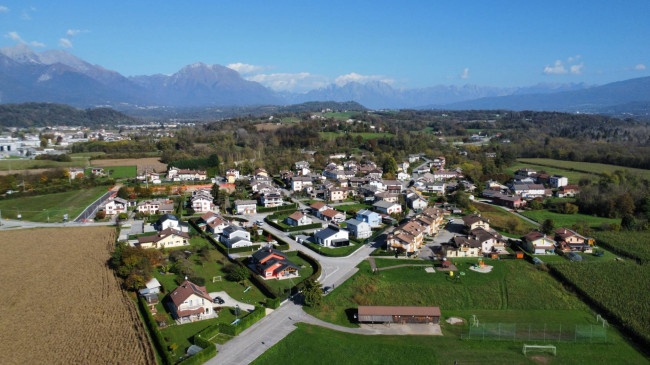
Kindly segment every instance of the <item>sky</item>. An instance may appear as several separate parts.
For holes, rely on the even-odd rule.
[[[334,83],[341,85],[351,81],[384,81],[396,88],[417,88],[438,85],[475,85],[504,87],[529,86],[540,83],[575,83],[600,84],[650,75],[650,1],[572,0],[568,1],[456,0],[433,1],[331,0],[272,1],[222,0],[50,1],[0,0],[0,48],[24,43],[36,50],[63,49],[93,64],[117,71],[126,76],[174,73],[186,65],[198,62],[224,65],[236,70],[244,77],[280,91],[300,92]]]

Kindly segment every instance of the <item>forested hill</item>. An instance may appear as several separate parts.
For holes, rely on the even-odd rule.
[[[132,124],[138,121],[136,119],[109,108],[77,109],[67,105],[47,103],[23,103],[21,104],[6,104],[0,105],[0,126],[5,127],[39,127],[59,125],[82,126],[116,125],[119,124]]]

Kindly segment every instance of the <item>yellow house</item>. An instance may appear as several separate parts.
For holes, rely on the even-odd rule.
[[[161,231],[154,235],[148,236],[138,237],[138,242],[139,246],[146,249],[151,248],[168,248],[179,247],[189,245],[189,234],[175,230],[172,228],[168,228],[162,231]]]

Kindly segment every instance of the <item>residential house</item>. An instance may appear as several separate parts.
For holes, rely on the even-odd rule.
[[[102,176],[106,175],[104,168],[91,168],[91,173],[96,176]]]
[[[169,295],[171,302],[170,307],[173,317],[181,321],[194,321],[213,317],[215,313],[212,308],[213,300],[208,293],[205,287],[199,286],[191,282],[186,280],[178,287],[172,291]]]
[[[583,236],[572,230],[565,228],[558,228],[555,232],[555,239],[557,243],[557,247],[559,251],[565,252],[578,251],[582,252],[591,253],[594,243],[594,239]]]
[[[206,171],[200,170],[181,169],[174,167],[170,167],[167,173],[167,179],[174,181],[192,181],[197,180],[202,181],[207,179],[207,175]]]
[[[408,161],[411,163],[417,162],[420,159],[421,155],[419,154],[410,154],[408,158]]]
[[[169,214],[165,214],[159,218],[154,224],[155,230],[161,231],[165,230],[169,228],[183,232],[189,232],[189,226],[186,222],[181,222],[175,215]]]
[[[171,228],[167,228],[153,235],[147,236],[141,236],[137,238],[139,246],[146,249],[151,248],[169,248],[180,247],[189,245],[189,236],[187,233]]]
[[[517,209],[521,208],[526,205],[526,201],[519,196],[515,195],[509,195],[498,193],[492,196],[493,202],[495,204],[511,208],[512,209]],[[485,194],[485,190],[483,193]]]
[[[306,188],[308,187],[312,187],[313,183],[311,178],[306,176],[294,176],[291,180],[291,189],[296,192],[301,191]]]
[[[410,220],[396,227],[387,237],[387,243],[388,247],[399,252],[405,252],[412,253],[419,250],[423,242],[424,235],[428,229],[416,220]]]
[[[461,177],[462,176],[455,171],[437,170],[439,171],[435,171],[431,174],[434,176],[434,181],[442,181]]]
[[[578,185],[564,185],[566,186],[561,186],[556,192],[556,196],[559,197],[574,197],[579,193],[580,189]]]
[[[84,173],[84,169],[82,168],[68,168],[67,170],[69,179],[73,180],[76,178],[83,178],[85,174]]]
[[[409,181],[413,178],[412,177],[411,175],[407,173],[402,171],[403,172],[399,172],[396,177],[397,177],[398,180],[403,181]]]
[[[240,178],[240,174],[239,170],[235,169],[228,169],[226,172],[226,180],[229,184],[233,184],[234,183]]]
[[[346,221],[347,225],[346,228],[354,238],[355,237],[359,239],[363,239],[371,237],[372,231],[370,225],[366,222],[355,219],[350,219]]]
[[[159,302],[158,297],[160,291],[161,283],[155,278],[153,278],[145,284],[145,288],[143,288],[138,291],[139,295],[143,297],[149,307],[150,311],[154,314],[156,313],[156,309],[155,305]]]
[[[535,178],[537,183],[543,185],[550,184],[551,176],[550,174],[543,173],[539,173],[534,175]]]
[[[294,278],[299,276],[299,267],[288,259],[287,255],[280,251],[270,248],[263,248],[255,252],[251,257],[251,266],[265,279],[281,279]]]
[[[230,225],[224,228],[220,237],[220,241],[229,248],[247,247],[252,246],[252,244],[249,232],[241,227],[233,225]]]
[[[406,200],[409,207],[415,211],[418,212],[428,207],[428,200],[424,197],[416,193],[410,193],[406,196]]]
[[[341,212],[333,209],[327,209],[319,213],[319,218],[334,223],[340,223],[344,221],[346,217],[344,213]]]
[[[358,211],[355,218],[360,221],[367,222],[370,226],[372,228],[376,228],[380,227],[382,222],[382,218],[381,215],[375,212],[365,209],[361,209],[363,210]]]
[[[455,236],[447,243],[442,245],[442,251],[444,258],[461,257],[479,257],[482,255],[481,250],[481,243],[473,238],[466,236]]]
[[[254,176],[265,177],[265,178],[269,178],[270,176],[268,172],[268,171],[263,168],[257,168],[254,172]]]
[[[327,211],[325,210],[331,209],[326,203],[321,201],[317,201],[310,205],[311,211],[312,209],[312,214],[318,217],[320,217],[322,212]]]
[[[524,248],[529,252],[536,255],[553,254],[555,250],[556,245],[556,241],[550,237],[545,234],[538,231],[533,231],[524,236]]]
[[[251,190],[252,192],[262,194],[273,192],[276,190],[269,182],[262,180],[253,180],[250,184]]]
[[[174,205],[172,200],[165,200],[157,199],[155,200],[148,200],[142,201],[137,203],[136,208],[139,213],[152,214],[164,214],[173,213],[174,209]]]
[[[489,220],[483,217],[479,214],[469,214],[462,218],[464,224],[467,231],[470,232],[477,228],[482,228],[488,231],[490,227],[489,224]]]
[[[539,184],[514,184],[512,189],[515,195],[519,195],[523,198],[529,198],[531,199],[539,197],[544,197],[550,195],[550,190],[547,191],[543,185]]]
[[[246,214],[257,214],[256,205],[257,207],[257,202],[254,200],[235,200],[234,203],[234,208],[235,214],[239,215]]]
[[[434,158],[431,162],[431,166],[439,170],[440,170],[444,169],[446,162],[446,161],[445,157],[441,156],[440,157]]]
[[[349,239],[349,232],[346,230],[337,226],[331,225],[324,229],[317,231],[314,235],[314,242],[324,247],[334,247],[347,246],[350,244]]]
[[[272,191],[274,192],[270,192],[263,194],[260,198],[260,203],[265,207],[275,207],[283,205],[283,201],[282,194],[278,191]]]
[[[430,193],[434,193],[438,195],[444,195],[445,191],[447,187],[447,184],[443,182],[433,182],[435,183],[430,183],[425,186],[426,191]]]
[[[206,231],[214,234],[218,234],[222,233],[223,229],[229,225],[228,221],[218,214],[213,212],[208,212],[202,215],[197,225],[202,231]]]
[[[106,203],[104,212],[105,211],[106,215],[114,215],[118,214],[125,213],[127,212],[128,202],[127,200],[117,197],[115,197],[107,203]]]
[[[505,242],[503,238],[499,233],[492,229],[476,228],[470,232],[469,237],[479,242],[481,248],[481,252],[485,255],[492,253],[496,253],[501,254],[507,253],[505,246]]]
[[[393,203],[386,201],[380,201],[375,203],[374,202],[373,206],[378,212],[389,215],[392,214],[397,214],[402,212],[402,207],[401,205],[397,203]]]
[[[301,226],[313,224],[313,220],[301,212],[300,211],[296,211],[290,215],[286,218],[286,222],[288,225],[295,226]]]
[[[205,189],[201,189],[193,191],[190,201],[191,206],[195,213],[202,213],[212,211],[214,207],[213,201],[214,199],[209,190]]]
[[[515,179],[520,179],[524,178],[531,177],[536,174],[536,171],[532,169],[528,168],[523,168],[516,171],[515,171],[514,175]]]
[[[330,201],[339,202],[345,200],[347,197],[348,191],[346,188],[340,187],[334,187],[329,189],[328,188],[325,192],[326,196],[325,195],[326,200]]]
[[[440,227],[444,221],[444,212],[442,209],[435,207],[430,207],[417,214],[416,217],[423,225],[427,226],[427,230],[429,235],[435,235],[439,231]]]
[[[298,175],[303,175],[301,176],[307,175],[311,173],[311,171],[309,167],[309,163],[305,161],[299,161],[295,163],[295,171],[296,171]]]
[[[399,194],[396,193],[382,192],[380,193],[375,194],[376,201],[384,201],[394,203],[398,203],[399,199]]]

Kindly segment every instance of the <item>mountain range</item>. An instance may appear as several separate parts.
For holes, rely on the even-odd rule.
[[[224,66],[196,63],[184,67],[172,75],[159,74],[127,77],[97,65],[93,65],[63,50],[34,51],[24,44],[0,49],[0,103],[43,102],[64,103],[79,107],[109,106],[124,111],[157,106],[174,107],[207,107],[261,105],[284,105],[315,101],[354,101],[373,109],[393,109],[400,108],[548,110],[575,112],[630,113],[650,116],[650,77],[634,79],[598,86],[581,83],[555,84],[540,84],[529,87],[498,88],[473,85],[455,86],[442,85],[415,89],[397,89],[384,82],[374,81],[366,83],[350,82],[343,85],[334,84],[304,93],[278,93],[256,82],[244,79],[238,72]]]

